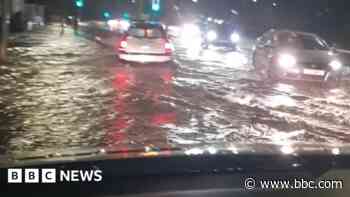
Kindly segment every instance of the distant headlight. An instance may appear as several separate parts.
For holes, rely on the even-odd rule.
[[[128,30],[130,26],[130,22],[129,22],[125,20],[121,20],[120,23],[121,28],[123,31],[127,31]]]
[[[297,61],[295,57],[289,54],[282,54],[281,56],[280,54],[278,61],[279,65],[283,67],[284,68],[290,68],[296,65]]]
[[[182,35],[188,37],[192,37],[200,35],[200,29],[197,25],[191,24],[186,24],[183,26]]]
[[[112,20],[108,20],[107,23],[110,29],[117,29],[119,24],[119,21],[114,19]]]
[[[206,36],[207,36],[208,41],[213,41],[217,39],[217,33],[214,31],[209,31]]]
[[[182,43],[186,48],[191,49],[196,49],[200,47],[202,42],[201,32],[200,27],[194,24],[185,24],[184,26],[183,24],[183,29],[181,30],[180,37]]]
[[[329,66],[331,66],[333,70],[338,70],[343,66],[341,62],[337,60],[332,60],[334,61],[330,62]]]
[[[231,36],[231,41],[235,43],[239,42],[240,38],[240,35],[237,33],[232,33]]]

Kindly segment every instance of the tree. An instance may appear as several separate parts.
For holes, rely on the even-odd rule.
[[[1,24],[0,51],[0,61],[2,62],[6,62],[7,60],[7,54],[8,36],[9,32],[10,14],[10,0],[1,0]]]

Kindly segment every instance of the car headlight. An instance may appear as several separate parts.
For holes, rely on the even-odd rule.
[[[120,23],[121,28],[123,31],[127,31],[128,30],[130,26],[130,22],[129,22],[125,20],[121,20]]]
[[[334,60],[330,62],[329,66],[331,66],[333,70],[338,70],[343,66],[341,62],[337,60]]]
[[[239,34],[238,33],[235,33],[231,34],[231,41],[235,43],[239,42],[240,38]]]
[[[182,36],[190,37],[200,35],[200,29],[197,25],[191,24],[185,24],[183,28],[182,34],[184,35]]]
[[[206,36],[207,36],[208,41],[213,41],[217,39],[217,33],[214,31],[209,31]]]
[[[297,61],[295,57],[289,54],[282,54],[281,56],[280,54],[278,61],[279,65],[285,68],[290,68],[296,65]]]

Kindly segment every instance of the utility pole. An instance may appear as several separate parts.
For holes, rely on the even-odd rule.
[[[75,0],[75,17],[73,23],[74,32],[77,33],[78,33],[79,23],[79,21],[82,16],[82,9],[84,8],[85,4],[85,0]]]
[[[144,16],[144,0],[138,0],[138,19],[142,20]]]
[[[0,61],[2,62],[6,62],[7,60],[7,53],[8,37],[9,33],[10,15],[10,9],[9,11],[10,5],[10,0],[1,0],[1,26],[0,45]]]

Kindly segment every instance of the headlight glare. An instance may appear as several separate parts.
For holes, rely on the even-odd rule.
[[[341,62],[337,60],[333,60],[332,63],[331,61],[329,65],[332,67],[333,70],[338,70],[342,67],[342,63]]]
[[[217,39],[217,33],[214,31],[209,31],[207,34],[207,38],[209,41],[213,41]]]
[[[200,29],[197,25],[193,24],[185,24],[183,27],[183,28],[182,32],[183,36],[190,37],[192,37],[200,35]]]
[[[231,41],[235,43],[239,42],[240,38],[239,34],[237,33],[232,33],[231,36]]]
[[[282,54],[281,56],[280,54],[278,61],[279,65],[285,68],[290,68],[296,65],[297,61],[295,57],[289,54]]]

